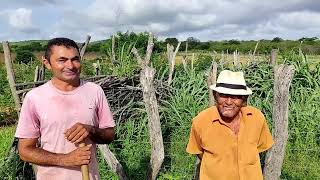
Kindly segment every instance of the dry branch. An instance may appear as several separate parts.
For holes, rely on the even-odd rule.
[[[150,139],[152,149],[151,152],[151,156],[150,165],[148,170],[147,179],[150,180],[155,180],[159,172],[164,159],[164,148],[161,127],[157,101],[155,94],[155,90],[153,85],[153,81],[155,72],[155,69],[146,66],[141,72],[140,81],[142,85],[143,93],[143,98],[148,116],[148,123]]]
[[[154,45],[153,41],[154,37],[153,33],[150,32],[149,35],[148,44],[146,52],[145,61],[145,65],[149,65],[150,63],[150,61]]]
[[[117,173],[118,176],[120,180],[128,180],[128,179],[121,164],[120,163],[114,155],[110,150],[107,145],[98,145],[99,149],[107,163],[113,172]]]
[[[153,35],[154,34],[150,33],[145,58],[143,62],[138,52],[133,47],[132,51],[140,62],[140,65],[142,69],[140,73],[140,82],[142,86],[143,94],[143,99],[147,113],[148,117],[148,126],[151,146],[152,150],[151,151],[151,157],[149,166],[147,174],[147,180],[155,180],[159,172],[164,159],[164,148],[160,120],[156,95],[156,91],[154,87],[154,81],[155,69],[149,67],[151,57],[154,44],[153,43]]]
[[[170,85],[172,81],[172,77],[174,72],[175,60],[176,55],[179,49],[181,42],[179,42],[174,52],[173,53],[174,47],[172,45],[168,44],[167,45],[167,51],[169,66],[169,72],[168,85]]]
[[[253,52],[253,58],[255,59],[256,50],[257,50],[260,40],[259,42],[258,40],[255,46],[255,48]]]

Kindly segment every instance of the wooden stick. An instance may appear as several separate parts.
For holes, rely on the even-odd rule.
[[[274,85],[273,108],[273,112],[272,116],[273,122],[273,128],[272,133],[275,144],[272,147],[266,154],[264,170],[263,169],[264,175],[263,179],[267,180],[271,180],[280,179],[281,171],[284,159],[286,146],[288,138],[288,118],[289,96],[289,90],[291,82],[293,78],[294,72],[294,65],[285,65],[281,64],[275,66],[274,77]]]
[[[89,169],[88,165],[81,165],[82,179],[83,180],[90,180],[89,173]],[[79,147],[84,147],[85,145],[85,143],[81,143],[80,142]]]
[[[113,172],[117,173],[118,176],[120,180],[128,180],[128,179],[123,168],[121,164],[117,159],[113,153],[110,150],[107,145],[103,144],[105,145],[98,145],[100,151],[107,163]]]
[[[84,45],[81,49],[80,51],[80,55],[81,61],[83,59],[85,52],[91,38],[90,34],[89,36],[88,34]]]
[[[255,48],[253,52],[253,57],[255,60],[255,57],[256,51],[260,41],[256,41],[258,42],[256,43]]]
[[[277,65],[276,64],[277,53],[277,49],[272,49],[271,52],[269,64],[273,66]]]
[[[216,83],[217,68],[217,64],[213,59],[211,66],[210,65],[210,69],[207,79],[207,84],[209,92],[209,107],[213,106],[215,105],[215,101],[214,97],[213,92],[210,88],[210,86]]]
[[[2,43],[3,47],[4,54],[5,58],[5,62],[7,73],[7,78],[9,83],[13,98],[14,98],[15,106],[17,113],[19,114],[21,107],[20,101],[21,103],[21,101],[16,91],[16,89],[15,85],[16,85],[14,72],[12,62],[10,49],[9,45],[10,44],[6,41]]]
[[[113,34],[112,37],[112,48],[111,57],[112,55],[111,60],[112,64],[115,65],[116,61],[115,52],[115,34]]]

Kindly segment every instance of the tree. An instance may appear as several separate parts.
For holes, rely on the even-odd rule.
[[[278,43],[283,41],[283,39],[279,37],[276,37],[272,39],[271,42]]]
[[[241,42],[240,41],[235,39],[232,39],[228,41],[228,44],[234,45],[232,44],[237,45],[241,44]]]
[[[318,40],[318,38],[317,37],[313,37],[309,38],[307,37],[303,37],[298,40],[299,41],[301,42],[302,41],[306,42],[310,42]]]
[[[187,39],[188,45],[188,49],[193,49],[200,44],[200,40],[194,37],[188,37]]]
[[[166,37],[165,42],[167,45],[168,43],[176,47],[178,43],[178,39],[176,38],[167,38]]]

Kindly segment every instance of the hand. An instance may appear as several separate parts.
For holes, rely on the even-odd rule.
[[[86,139],[89,135],[93,127],[92,126],[79,123],[74,124],[71,128],[67,129],[65,133],[64,133],[67,140],[73,143],[79,143]]]
[[[85,165],[90,163],[91,153],[90,149],[92,146],[92,144],[90,144],[83,147],[80,147],[69,153],[64,155],[62,159],[62,165],[65,166],[76,166]]]

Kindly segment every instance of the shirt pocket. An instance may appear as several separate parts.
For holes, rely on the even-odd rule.
[[[249,143],[246,148],[244,153],[245,153],[246,164],[251,165],[253,165],[257,163],[257,162],[260,158],[259,159],[259,154],[256,143]]]

